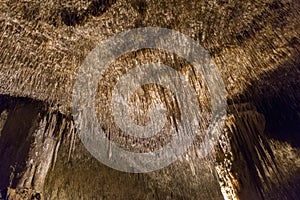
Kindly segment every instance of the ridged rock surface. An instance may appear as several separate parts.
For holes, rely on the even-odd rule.
[[[141,0],[127,1],[123,0],[111,1],[84,0],[78,1],[67,0],[31,1],[22,1],[0,0],[0,179],[1,199],[179,199],[298,199],[300,186],[300,159],[299,155],[300,109],[300,3],[295,0],[277,0],[249,1],[227,0],[199,1],[159,1]],[[199,139],[190,150],[177,161],[164,169],[146,174],[130,174],[116,171],[105,166],[91,156],[81,143],[71,115],[71,96],[78,69],[89,52],[102,41],[117,33],[139,27],[162,27],[177,30],[193,38],[209,52],[223,79],[227,91],[228,108],[225,126],[214,153],[206,158],[199,158],[197,151]],[[99,84],[97,104],[99,118],[104,119],[103,129],[112,130],[112,135],[120,133],[112,121],[111,112],[107,106],[111,99],[111,90],[119,79],[130,69],[137,65],[155,61],[164,63],[185,74],[195,90],[202,109],[209,112],[209,92],[202,79],[184,59],[160,51],[146,49],[123,55],[110,65]],[[178,109],[172,100],[170,92],[150,84],[135,93],[132,104],[148,108],[153,99],[164,104],[170,110],[169,115],[175,118],[179,115]],[[130,146],[130,142],[121,140],[124,147]],[[144,121],[143,116],[138,115],[137,120]]]

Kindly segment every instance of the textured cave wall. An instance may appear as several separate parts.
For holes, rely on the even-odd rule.
[[[202,176],[197,176],[190,168],[190,163],[179,161],[170,166],[162,171],[145,174],[132,174],[116,171],[102,164],[94,158],[89,153],[82,144],[75,132],[71,118],[57,112],[57,108],[40,102],[28,99],[22,99],[5,96],[0,99],[3,107],[1,113],[1,161],[0,165],[1,173],[1,189],[2,199],[105,199],[178,199],[187,198],[222,199],[219,184],[213,170],[212,172],[213,163],[207,160],[205,165],[202,163],[198,165],[197,170]],[[23,125],[17,125],[14,123],[20,123]]]
[[[222,199],[221,191],[230,198],[234,197],[242,199],[260,199],[262,194],[266,199],[278,199],[282,197],[297,199],[299,185],[298,178],[300,159],[296,149],[286,144],[274,141],[269,144],[264,135],[265,120],[262,114],[258,113],[254,106],[250,104],[241,104],[229,107],[228,117],[224,134],[220,141],[220,146],[217,154],[216,161],[209,159],[197,159],[190,153],[175,163],[160,171],[146,174],[131,174],[119,172],[102,165],[87,152],[74,132],[72,120],[56,111],[57,108],[27,99],[12,98],[7,96],[0,100],[8,105],[3,106],[1,117],[1,174],[6,179],[1,179],[2,194],[7,196],[11,199],[37,199],[41,198],[50,199],[145,199]],[[20,116],[23,126],[14,124]],[[253,152],[257,148],[265,153]],[[264,169],[258,169],[259,175],[255,167],[264,167]],[[24,123],[24,115],[28,121]],[[254,177],[262,175],[266,177]],[[262,139],[257,141],[256,137]],[[48,173],[41,173],[43,170]],[[266,162],[270,164],[261,164]]]
[[[30,97],[61,105],[62,112],[67,112],[70,105],[73,84],[79,67],[86,55],[101,41],[117,33],[137,27],[149,26],[170,28],[181,32],[191,37],[197,41],[210,52],[220,71],[230,96],[241,94],[246,90],[248,85],[258,82],[260,76],[268,77],[268,73],[273,71],[283,65],[291,65],[290,70],[294,75],[284,80],[296,84],[299,73],[296,59],[299,55],[299,2],[294,0],[280,1],[272,0],[243,2],[237,1],[161,1],[154,3],[150,1],[135,1],[131,3],[121,0],[113,4],[103,13],[96,16],[88,13],[83,14],[92,1],[81,1],[77,3],[70,1],[61,1],[61,3],[54,1],[36,3],[24,1],[3,1],[0,14],[1,31],[1,47],[7,50],[2,52],[1,61],[1,93],[5,94]],[[87,15],[82,22],[70,26],[64,23],[62,17],[64,8],[76,10],[76,15]],[[286,87],[275,78],[270,82],[272,90],[277,91]],[[30,19],[24,15],[30,13],[27,8],[37,9]],[[57,23],[53,26],[51,16],[56,16]],[[260,92],[260,83],[256,87]]]
[[[7,196],[11,199],[94,199],[218,199],[227,198],[254,199],[266,198],[273,199],[296,199],[299,195],[299,129],[300,92],[299,88],[300,10],[299,2],[294,0],[280,1],[275,0],[255,1],[144,1],[41,1],[3,1],[0,10],[0,23],[2,27],[0,37],[1,54],[0,69],[0,93],[5,95],[1,100],[0,131],[0,157],[1,189],[2,197]],[[206,159],[198,159],[196,151],[192,150],[180,160],[163,170],[147,174],[126,174],[107,168],[94,159],[85,149],[76,135],[69,110],[72,87],[78,69],[85,56],[101,41],[115,33],[141,26],[157,26],[175,29],[193,37],[210,52],[220,71],[228,92],[229,115],[225,130],[216,154]],[[156,60],[158,55],[159,60],[190,75],[192,81],[202,82],[183,61],[176,57],[149,51],[142,51],[126,55],[116,61],[106,75],[107,81],[111,75],[118,77],[136,63]],[[104,98],[99,103],[99,110],[103,113],[109,112],[103,108],[110,100]],[[199,99],[205,103],[206,99],[199,94]],[[196,85],[196,90],[207,90]],[[121,71],[116,70],[120,66],[125,66]],[[99,97],[107,95],[100,92]]]

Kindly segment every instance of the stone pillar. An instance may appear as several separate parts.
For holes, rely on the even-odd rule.
[[[60,146],[63,133],[73,132],[72,123],[66,120],[63,116],[54,110],[50,109],[46,109],[46,106],[38,102],[29,102],[26,100],[16,100],[16,102],[10,102],[8,107],[4,110],[0,116],[0,128],[1,132],[0,136],[0,177],[1,175],[0,186],[3,199],[42,199],[42,192],[46,176],[48,172],[55,163],[56,155]]]
[[[233,105],[229,107],[227,120],[224,133],[220,139],[220,150],[217,157],[217,164],[216,169],[218,174],[223,195],[225,199],[264,199],[264,191],[268,186],[268,170],[277,170],[274,160],[274,156],[264,133],[265,125],[265,119],[263,115],[256,111],[256,107],[248,103],[241,104]]]

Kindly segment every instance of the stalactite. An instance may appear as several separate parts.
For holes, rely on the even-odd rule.
[[[2,131],[8,116],[8,112],[6,110],[2,110],[4,111],[1,111],[0,116],[0,136],[1,138],[1,133]]]
[[[0,93],[16,100],[3,104],[0,96],[0,148],[1,186],[11,195],[23,194],[22,199],[31,195],[38,200],[44,179],[50,168],[54,169],[50,173],[65,180],[64,184],[70,181],[64,178],[77,160],[84,163],[83,168],[98,166],[94,161],[86,164],[84,155],[92,160],[79,142],[70,114],[70,104],[76,73],[85,57],[98,43],[115,34],[141,26],[162,27],[176,30],[192,37],[209,52],[216,63],[228,91],[228,98],[232,98],[239,102],[251,102],[258,108],[259,112],[251,105],[238,103],[229,109],[229,113],[224,134],[220,140],[217,170],[224,194],[233,199],[238,197],[250,198],[250,195],[245,197],[245,188],[249,185],[249,192],[258,193],[271,187],[270,176],[273,183],[280,179],[275,156],[264,133],[265,119],[260,113],[264,113],[266,120],[274,119],[274,114],[278,114],[277,107],[284,105],[293,116],[286,113],[267,124],[268,131],[276,131],[277,127],[287,126],[284,122],[293,119],[297,123],[300,106],[291,104],[297,104],[299,97],[284,96],[286,90],[289,95],[298,94],[299,76],[299,2],[295,0],[270,0],[242,2],[238,0],[222,1],[158,1],[154,3],[150,1],[137,1],[129,2],[124,0],[112,1],[85,0],[78,2],[71,0],[55,0],[36,2],[2,0],[0,10]],[[203,160],[196,160],[202,156],[200,151],[195,150],[195,155],[189,154],[170,167],[158,173],[147,174],[155,192],[151,198],[161,198],[159,194],[170,193],[172,197],[182,199],[197,196],[206,199],[214,195],[219,197],[214,180],[213,156]],[[130,57],[123,56],[110,66],[112,70],[107,70],[107,83],[113,79],[119,80],[120,76],[126,72],[126,66],[148,62],[151,56],[154,62],[169,59],[169,64],[181,73],[186,73],[184,65],[177,56],[162,52],[153,55],[154,50],[136,51]],[[87,195],[82,188],[89,183],[84,174],[73,189],[83,198]],[[204,98],[198,98],[203,107],[209,107],[209,91],[204,91]],[[116,132],[108,122],[108,136],[111,140]],[[192,79],[191,83],[200,94],[204,88]],[[103,181],[108,181],[116,175],[115,171],[103,170],[112,175]],[[55,169],[71,167],[63,170],[63,176],[55,174]],[[23,101],[22,97],[27,97],[31,100],[42,101],[43,109],[39,107],[41,102]],[[203,130],[209,122],[208,116],[201,125]],[[65,193],[72,193],[71,189],[58,187]],[[176,129],[176,118],[175,114],[170,117]],[[100,102],[99,115],[106,111]],[[92,186],[95,178],[102,175],[94,173],[92,179]],[[120,145],[129,141],[128,137],[124,137]],[[165,90],[160,92],[165,100],[167,99]],[[135,145],[140,140],[133,139],[131,144]],[[106,88],[99,93],[107,96]],[[80,159],[72,158],[75,152]],[[291,169],[286,166],[285,173]],[[209,194],[210,190],[214,190],[214,194]],[[197,76],[194,70],[191,74]],[[153,99],[159,99],[157,94]],[[130,190],[136,189],[135,185]]]
[[[224,134],[220,139],[220,149],[218,163],[219,163],[216,167],[223,189],[224,187],[223,196],[229,199],[237,199],[239,196],[245,199],[248,194],[254,198],[263,198],[263,195],[269,187],[271,181],[268,175],[270,169],[279,176],[280,176],[274,157],[274,155],[269,143],[266,139],[266,136],[264,132],[264,118],[261,114],[257,112],[255,107],[250,104],[239,104],[229,107],[229,115],[226,121],[226,126]],[[244,193],[248,190],[247,194]]]
[[[50,106],[33,101],[32,102],[18,99],[10,99],[7,103],[1,110],[3,110],[0,115],[0,123],[1,137],[0,142],[2,146],[15,145],[7,143],[12,139],[17,140],[18,143],[23,137],[27,142],[25,147],[23,143],[20,147],[13,147],[13,149],[24,148],[28,149],[27,155],[18,159],[25,159],[24,161],[16,159],[9,168],[10,173],[8,182],[3,190],[4,183],[1,182],[2,186],[1,191],[6,191],[4,197],[12,200],[20,198],[25,199],[38,199],[42,198],[45,179],[50,169],[55,167],[58,152],[63,139],[64,138],[70,141],[70,156],[75,147],[75,133],[72,121],[58,112],[57,107]],[[17,137],[11,138],[10,134],[17,134],[10,131],[14,131],[15,130],[9,127],[13,126],[11,120],[19,117],[23,115],[29,119],[23,132],[18,133]],[[6,170],[7,166],[0,162],[0,166]],[[5,152],[7,150],[0,147],[0,151]],[[5,162],[6,157],[2,158]],[[21,168],[22,164],[25,166]]]

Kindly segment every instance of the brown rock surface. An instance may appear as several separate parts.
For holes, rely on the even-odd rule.
[[[179,199],[250,199],[295,199],[299,196],[300,182],[299,136],[300,128],[300,69],[300,2],[295,0],[261,0],[249,1],[227,0],[201,1],[161,1],[141,0],[127,1],[123,0],[111,1],[86,0],[76,1],[69,0],[27,1],[1,0],[0,16],[0,186],[2,199]],[[176,162],[162,170],[145,174],[129,174],[116,171],[103,165],[90,155],[79,140],[70,112],[71,94],[78,70],[83,60],[98,43],[117,33],[134,28],[146,26],[163,27],[179,31],[193,38],[209,51],[221,74],[228,94],[228,112],[226,126],[215,153],[207,158],[201,160],[197,155],[197,141],[189,152]],[[104,117],[111,112],[105,107],[110,101],[111,91],[102,88],[112,88],[118,78],[135,65],[151,61],[160,61],[187,75],[195,90],[203,109],[209,111],[209,93],[201,78],[190,65],[180,58],[159,51],[141,50],[118,58],[110,67],[103,81],[99,83],[98,104],[99,117],[105,118],[106,122],[105,126],[117,132],[109,117]],[[136,94],[133,105],[148,105],[151,98],[163,101],[170,110],[170,115],[176,118],[178,108],[171,101],[169,92],[151,85],[142,89],[145,91]]]

